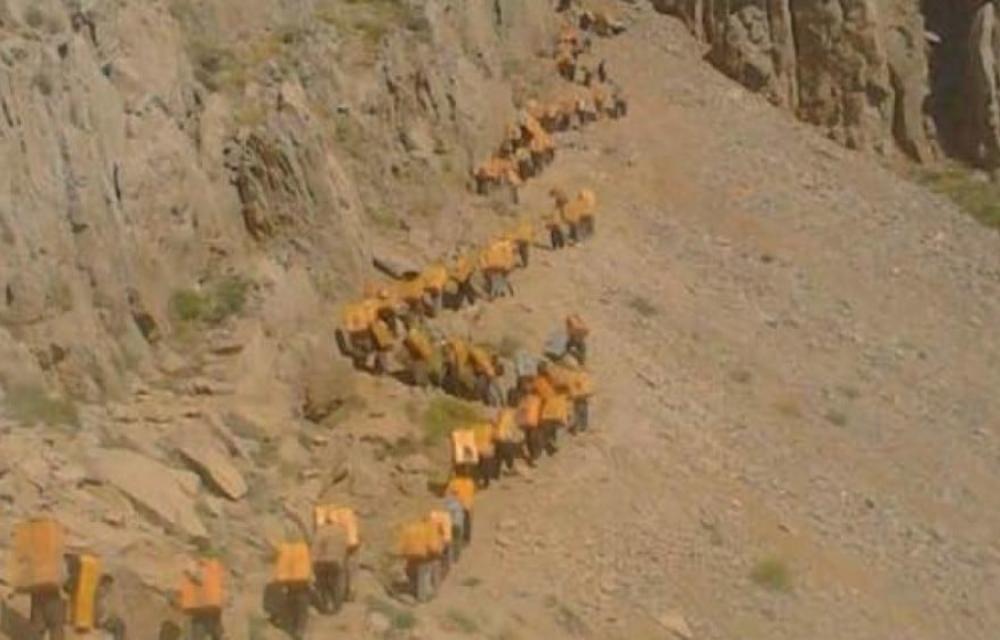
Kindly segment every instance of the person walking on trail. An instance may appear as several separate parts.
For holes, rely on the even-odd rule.
[[[114,640],[126,640],[126,626],[124,620],[115,610],[111,602],[114,585],[114,580],[111,575],[105,574],[101,576],[95,596],[94,606],[95,628],[104,631]]]
[[[357,517],[353,509],[332,505],[317,505],[314,509],[314,524],[310,549],[312,560],[317,603],[321,612],[331,614],[339,611],[343,603],[352,597],[352,584],[361,542]]]
[[[523,445],[523,432],[518,428],[517,417],[517,411],[513,408],[505,407],[498,410],[494,422],[494,426],[497,467],[497,475],[503,465],[509,472],[514,470],[515,461]]]
[[[517,407],[517,422],[524,435],[524,440],[528,454],[527,459],[529,465],[534,466],[536,461],[540,456],[544,448],[544,435],[541,428],[541,416],[542,398],[534,392],[527,392],[521,398]]]
[[[553,456],[558,450],[558,435],[560,431],[567,428],[570,422],[569,397],[563,393],[557,393],[542,401],[540,420],[540,430],[542,434],[545,452]]]
[[[405,571],[408,579],[410,591],[419,603],[426,603],[433,599],[441,583],[444,564],[442,555],[445,550],[445,542],[438,524],[425,517],[411,522],[401,530],[398,545],[398,553],[406,560]]]
[[[530,253],[530,247],[534,240],[535,230],[533,223],[528,218],[523,218],[514,229],[510,232],[510,239],[514,242],[519,260],[519,268],[525,268],[529,265]]]
[[[568,395],[572,403],[573,414],[572,419],[572,431],[577,432],[585,432],[589,427],[589,402],[594,393],[593,381],[589,373],[581,368],[570,372],[569,387]]]
[[[288,633],[295,640],[304,640],[308,624],[311,591],[314,578],[312,558],[309,545],[302,541],[295,541],[278,544],[273,573],[272,584],[280,594],[280,609],[271,612],[274,618]]]
[[[34,638],[50,640],[64,640],[67,614],[66,605],[62,592],[67,578],[65,550],[65,530],[59,522],[49,517],[42,517],[27,520],[15,525],[7,581],[19,593],[28,595],[30,600],[29,627]]]
[[[69,623],[80,634],[92,631],[102,631],[114,640],[125,640],[125,623],[115,612],[111,602],[114,580],[112,576],[103,572],[101,559],[95,554],[82,552],[66,555],[66,564],[68,577],[64,589],[69,597]]]
[[[456,256],[449,271],[452,303],[455,308],[461,308],[467,305],[471,306],[476,302],[478,295],[473,282],[476,266],[471,256],[464,252]]]
[[[464,517],[465,526],[463,531],[464,539],[464,544],[467,546],[471,543],[473,523],[472,516],[476,490],[474,479],[470,477],[455,475],[450,480],[446,488],[446,496],[454,497],[463,507],[465,519]]]
[[[53,640],[64,640],[65,636],[66,612],[66,604],[57,587],[33,589],[30,593],[30,604],[29,623],[35,638]]]
[[[383,321],[394,335],[400,335],[404,322],[401,316],[405,310],[403,303],[396,294],[395,288],[391,284],[383,282],[369,283],[365,286],[365,299],[375,310],[376,318]]]
[[[441,262],[435,262],[430,265],[421,273],[420,278],[424,288],[425,311],[429,317],[436,317],[441,310],[443,303],[443,296],[450,277],[448,270]]]
[[[443,509],[449,513],[451,519],[452,531],[449,562],[453,565],[460,559],[462,549],[465,543],[464,529],[465,527],[465,509],[455,496],[449,495],[444,498],[442,505]]]
[[[403,341],[407,353],[409,357],[409,374],[411,383],[422,388],[426,387],[435,381],[431,370],[435,352],[433,342],[425,330],[418,326],[414,326],[407,333]]]
[[[461,542],[454,538],[454,529],[451,512],[442,507],[430,511],[428,515],[428,521],[432,523],[437,529],[438,536],[442,542],[443,548],[440,554],[441,572],[442,579],[446,578],[454,562],[455,555],[454,547]]]
[[[442,386],[447,393],[458,397],[467,398],[473,396],[475,389],[475,377],[470,362],[469,346],[462,338],[452,337],[444,342],[442,349],[443,362]]]
[[[537,374],[537,359],[532,355],[520,348],[514,355],[513,361],[514,371],[514,383],[508,394],[507,403],[509,406],[516,407],[523,396],[531,391],[531,384],[534,378]]]
[[[484,422],[475,425],[472,429],[479,458],[476,476],[478,487],[485,489],[489,487],[492,481],[499,478],[499,462],[497,456],[494,427],[491,422]]]
[[[509,275],[515,265],[515,249],[514,244],[510,239],[501,238],[491,242],[480,256],[480,267],[486,280],[488,298],[492,299],[515,294],[509,280]]]
[[[563,219],[560,211],[556,210],[544,217],[543,222],[549,234],[550,245],[551,249],[556,250],[565,248],[566,244],[566,235],[563,226]]]
[[[218,560],[204,558],[199,560],[188,567],[184,572],[179,595],[181,609],[189,618],[191,640],[223,640],[225,634],[222,621],[222,613],[225,597],[223,586],[223,567]]]
[[[583,318],[578,314],[574,313],[567,316],[565,323],[566,333],[567,338],[566,345],[566,353],[571,356],[581,365],[585,365],[587,358],[587,340],[590,330]]]
[[[502,406],[504,402],[504,394],[501,381],[504,370],[503,366],[496,354],[489,351],[485,346],[471,346],[468,351],[469,355],[469,361],[475,380],[476,395],[478,399],[489,406],[494,407]]]

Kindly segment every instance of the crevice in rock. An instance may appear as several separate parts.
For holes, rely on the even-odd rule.
[[[968,147],[962,140],[969,108],[965,85],[968,76],[969,40],[974,12],[973,3],[958,3],[953,0],[922,0],[921,7],[927,30],[933,36],[929,56],[929,68],[930,88],[928,110],[936,128],[940,145],[947,155],[967,157]]]
[[[0,96],[0,108],[4,116],[4,118],[7,123],[9,128],[13,129],[15,125],[8,106],[7,101]]]
[[[122,192],[121,183],[120,166],[116,163],[113,164],[113,186],[116,199],[120,206],[122,203]]]

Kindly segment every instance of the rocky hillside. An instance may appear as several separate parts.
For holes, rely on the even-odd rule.
[[[293,2],[4,0],[0,5],[0,133],[5,181],[0,194],[0,226],[4,250],[0,254],[0,378],[8,388],[54,385],[77,398],[93,401],[122,394],[131,375],[151,376],[176,347],[169,338],[204,305],[210,316],[226,315],[227,308],[299,288],[315,302],[336,298],[361,281],[376,238],[410,247],[419,254],[453,242],[458,220],[474,219],[453,207],[471,165],[487,153],[513,110],[512,71],[531,89],[534,53],[548,42],[555,14],[537,1],[506,2],[496,8],[474,3],[310,0]]]
[[[992,2],[929,0],[920,3],[879,0],[800,1],[778,0],[652,0],[658,10],[683,17],[695,34],[709,45],[709,60],[725,73],[808,122],[821,127],[832,138],[854,149],[870,149],[887,156],[896,148],[915,160],[928,163],[942,151],[992,170],[1000,168],[1000,117],[1000,95],[998,91],[996,6]]]
[[[196,553],[219,557],[230,571],[229,636],[257,640],[282,638],[260,608],[274,543],[295,535],[317,501],[355,506],[363,535],[356,599],[335,617],[315,617],[310,638],[529,640],[533,638],[780,640],[991,639],[1000,621],[999,481],[1000,239],[943,199],[887,170],[881,158],[843,145],[926,162],[947,154],[988,167],[996,91],[990,70],[993,4],[843,0],[601,2],[623,16],[625,34],[595,39],[587,63],[602,61],[630,99],[630,116],[556,134],[556,160],[521,190],[521,203],[470,193],[468,171],[492,151],[518,104],[562,90],[550,52],[561,18],[549,1],[519,0],[0,0],[0,167],[9,178],[0,187],[0,556],[15,523],[31,513],[54,512],[66,526],[72,547],[98,551],[119,580],[116,602],[135,638],[174,638],[182,617],[169,604],[180,568]],[[422,606],[392,591],[402,566],[392,551],[397,525],[427,511],[449,462],[442,435],[484,409],[353,369],[333,346],[338,312],[375,274],[373,258],[415,266],[481,240],[521,215],[550,211],[549,189],[594,188],[601,202],[597,236],[581,246],[552,252],[540,241],[509,298],[444,314],[433,323],[443,332],[536,352],[569,311],[582,312],[592,327],[593,428],[534,469],[521,464],[478,498],[474,541],[434,602]],[[0,636],[17,640],[26,602],[0,578]],[[982,96],[983,118],[957,118],[969,95]]]

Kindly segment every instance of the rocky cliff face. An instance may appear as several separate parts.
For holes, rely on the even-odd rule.
[[[176,330],[176,292],[207,292],[221,279],[237,277],[251,284],[252,298],[288,287],[290,272],[306,271],[318,299],[335,297],[362,277],[370,251],[369,230],[407,242],[407,219],[416,215],[431,227],[447,186],[461,181],[468,166],[491,144],[514,105],[505,74],[539,49],[552,13],[543,4],[520,0],[489,6],[455,1],[346,3],[327,0],[257,2],[169,0],[0,0],[0,149],[0,338],[0,380],[4,385],[57,383],[75,396],[91,400],[116,393],[132,371],[150,371],[169,349],[163,339]]]
[[[963,149],[970,158],[990,168],[1000,167],[1000,68],[1000,28],[997,3],[985,1],[971,11],[968,51],[968,65],[965,77],[964,92],[968,98],[969,110],[962,139]]]
[[[709,47],[709,59],[722,71],[808,122],[824,128],[830,137],[852,148],[873,150],[886,155],[895,147],[919,162],[931,161],[940,147],[991,169],[1000,166],[997,150],[997,106],[995,5],[989,1],[908,3],[884,0],[652,0],[658,10],[680,16]]]

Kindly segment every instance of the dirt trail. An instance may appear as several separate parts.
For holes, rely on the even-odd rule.
[[[696,50],[679,26],[665,19],[638,25],[622,40],[597,43],[632,99],[630,118],[566,136],[556,166],[525,189],[525,207],[546,207],[544,194],[552,184],[593,184],[602,200],[598,237],[581,249],[537,256],[537,266],[517,278],[517,297],[488,307],[481,322],[486,333],[527,326],[526,344],[538,345],[569,309],[584,312],[595,330],[593,368],[600,378],[593,433],[567,440],[556,458],[483,494],[477,514],[477,540],[437,602],[416,610],[435,638],[448,636],[529,637],[659,638],[669,633],[656,619],[680,611],[698,638],[988,638],[998,619],[997,476],[1000,359],[993,327],[1000,318],[1000,241],[935,197],[899,180],[872,162],[830,144],[694,61]],[[768,588],[749,577],[762,565],[787,571]],[[463,633],[454,625],[455,611],[475,622]]]

